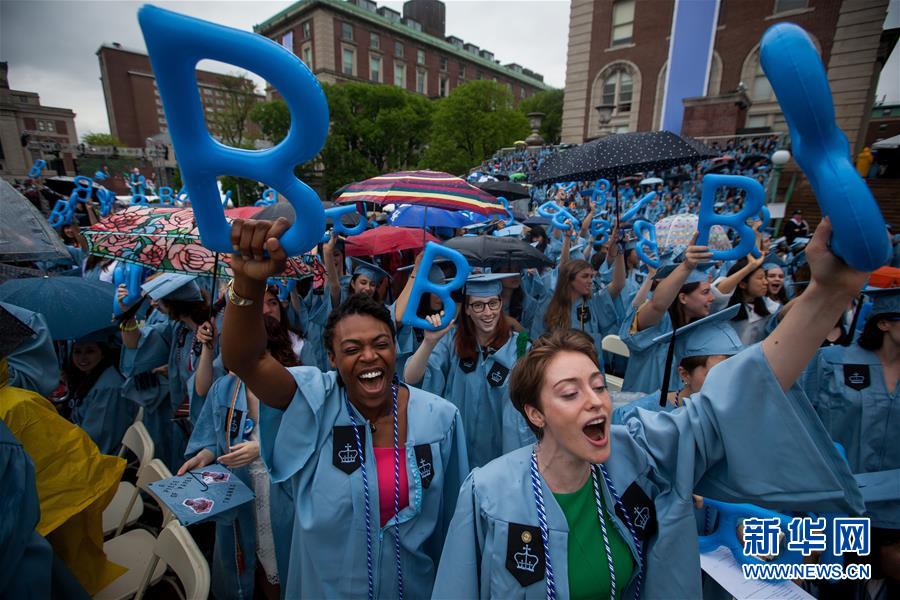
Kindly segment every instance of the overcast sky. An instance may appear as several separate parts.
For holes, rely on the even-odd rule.
[[[108,132],[109,128],[101,86],[98,60],[95,54],[101,44],[115,41],[132,48],[146,50],[136,19],[136,11],[143,2],[62,0],[0,0],[0,60],[9,62],[9,80],[12,88],[40,93],[42,104],[70,108],[76,112],[76,125],[79,136],[89,132]],[[569,7],[569,0],[446,0],[446,32],[489,50],[503,63],[515,62],[542,74],[549,85],[564,87]],[[290,5],[291,1],[245,0],[211,0],[201,1],[153,2],[159,6],[233,27],[248,30]],[[898,45],[885,69],[891,76],[882,78],[877,98],[887,97],[889,101],[900,102],[900,49]],[[900,0],[891,0],[890,21],[900,21]],[[402,1],[380,1],[379,5],[402,11]],[[224,66],[201,63],[201,67],[222,72],[234,70]]]

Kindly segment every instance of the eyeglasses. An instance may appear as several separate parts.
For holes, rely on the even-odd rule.
[[[496,310],[500,307],[501,303],[500,299],[495,298],[485,302],[480,302],[478,301],[469,303],[468,307],[469,306],[473,312],[480,313],[484,311],[485,307],[487,307],[491,310]]]

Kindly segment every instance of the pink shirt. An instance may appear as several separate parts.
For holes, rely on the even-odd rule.
[[[395,488],[394,467],[394,447],[384,448],[374,448],[378,479],[379,506],[380,512],[380,522],[382,528],[394,515],[394,492]],[[399,503],[400,511],[409,505],[409,490],[405,451],[401,447],[400,452],[399,477]]]

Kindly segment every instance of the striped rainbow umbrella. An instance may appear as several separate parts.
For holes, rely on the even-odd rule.
[[[458,177],[442,172],[424,170],[422,171],[408,171],[385,174],[346,186],[335,202],[342,204],[362,202],[384,205],[389,204],[416,204],[428,207],[450,210],[466,210],[485,215],[499,214],[506,215],[505,209],[493,196]]]

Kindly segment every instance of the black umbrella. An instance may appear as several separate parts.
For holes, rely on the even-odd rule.
[[[472,266],[485,268],[489,268],[495,272],[517,272],[524,269],[548,266],[553,266],[553,261],[546,257],[543,253],[522,240],[514,237],[476,236],[464,236],[450,239],[445,243],[446,247],[454,249],[461,253]]]
[[[68,199],[76,185],[74,177],[66,176],[58,176],[56,177],[48,178],[44,180],[45,187],[58,194]],[[107,189],[97,183],[92,181],[92,198],[99,201],[98,194],[98,190]]]
[[[591,181],[601,178],[612,179],[646,170],[658,171],[684,164],[697,162],[718,156],[716,151],[695,140],[666,131],[615,134],[584,144],[572,150],[548,158],[531,180],[532,184],[545,184],[574,181]]]
[[[0,262],[25,262],[62,259],[70,256],[60,238],[37,208],[5,180],[0,179]]]
[[[476,184],[476,186],[496,197],[505,197],[508,201],[530,198],[530,192],[525,186],[509,181],[501,181],[493,182],[490,181]]]

